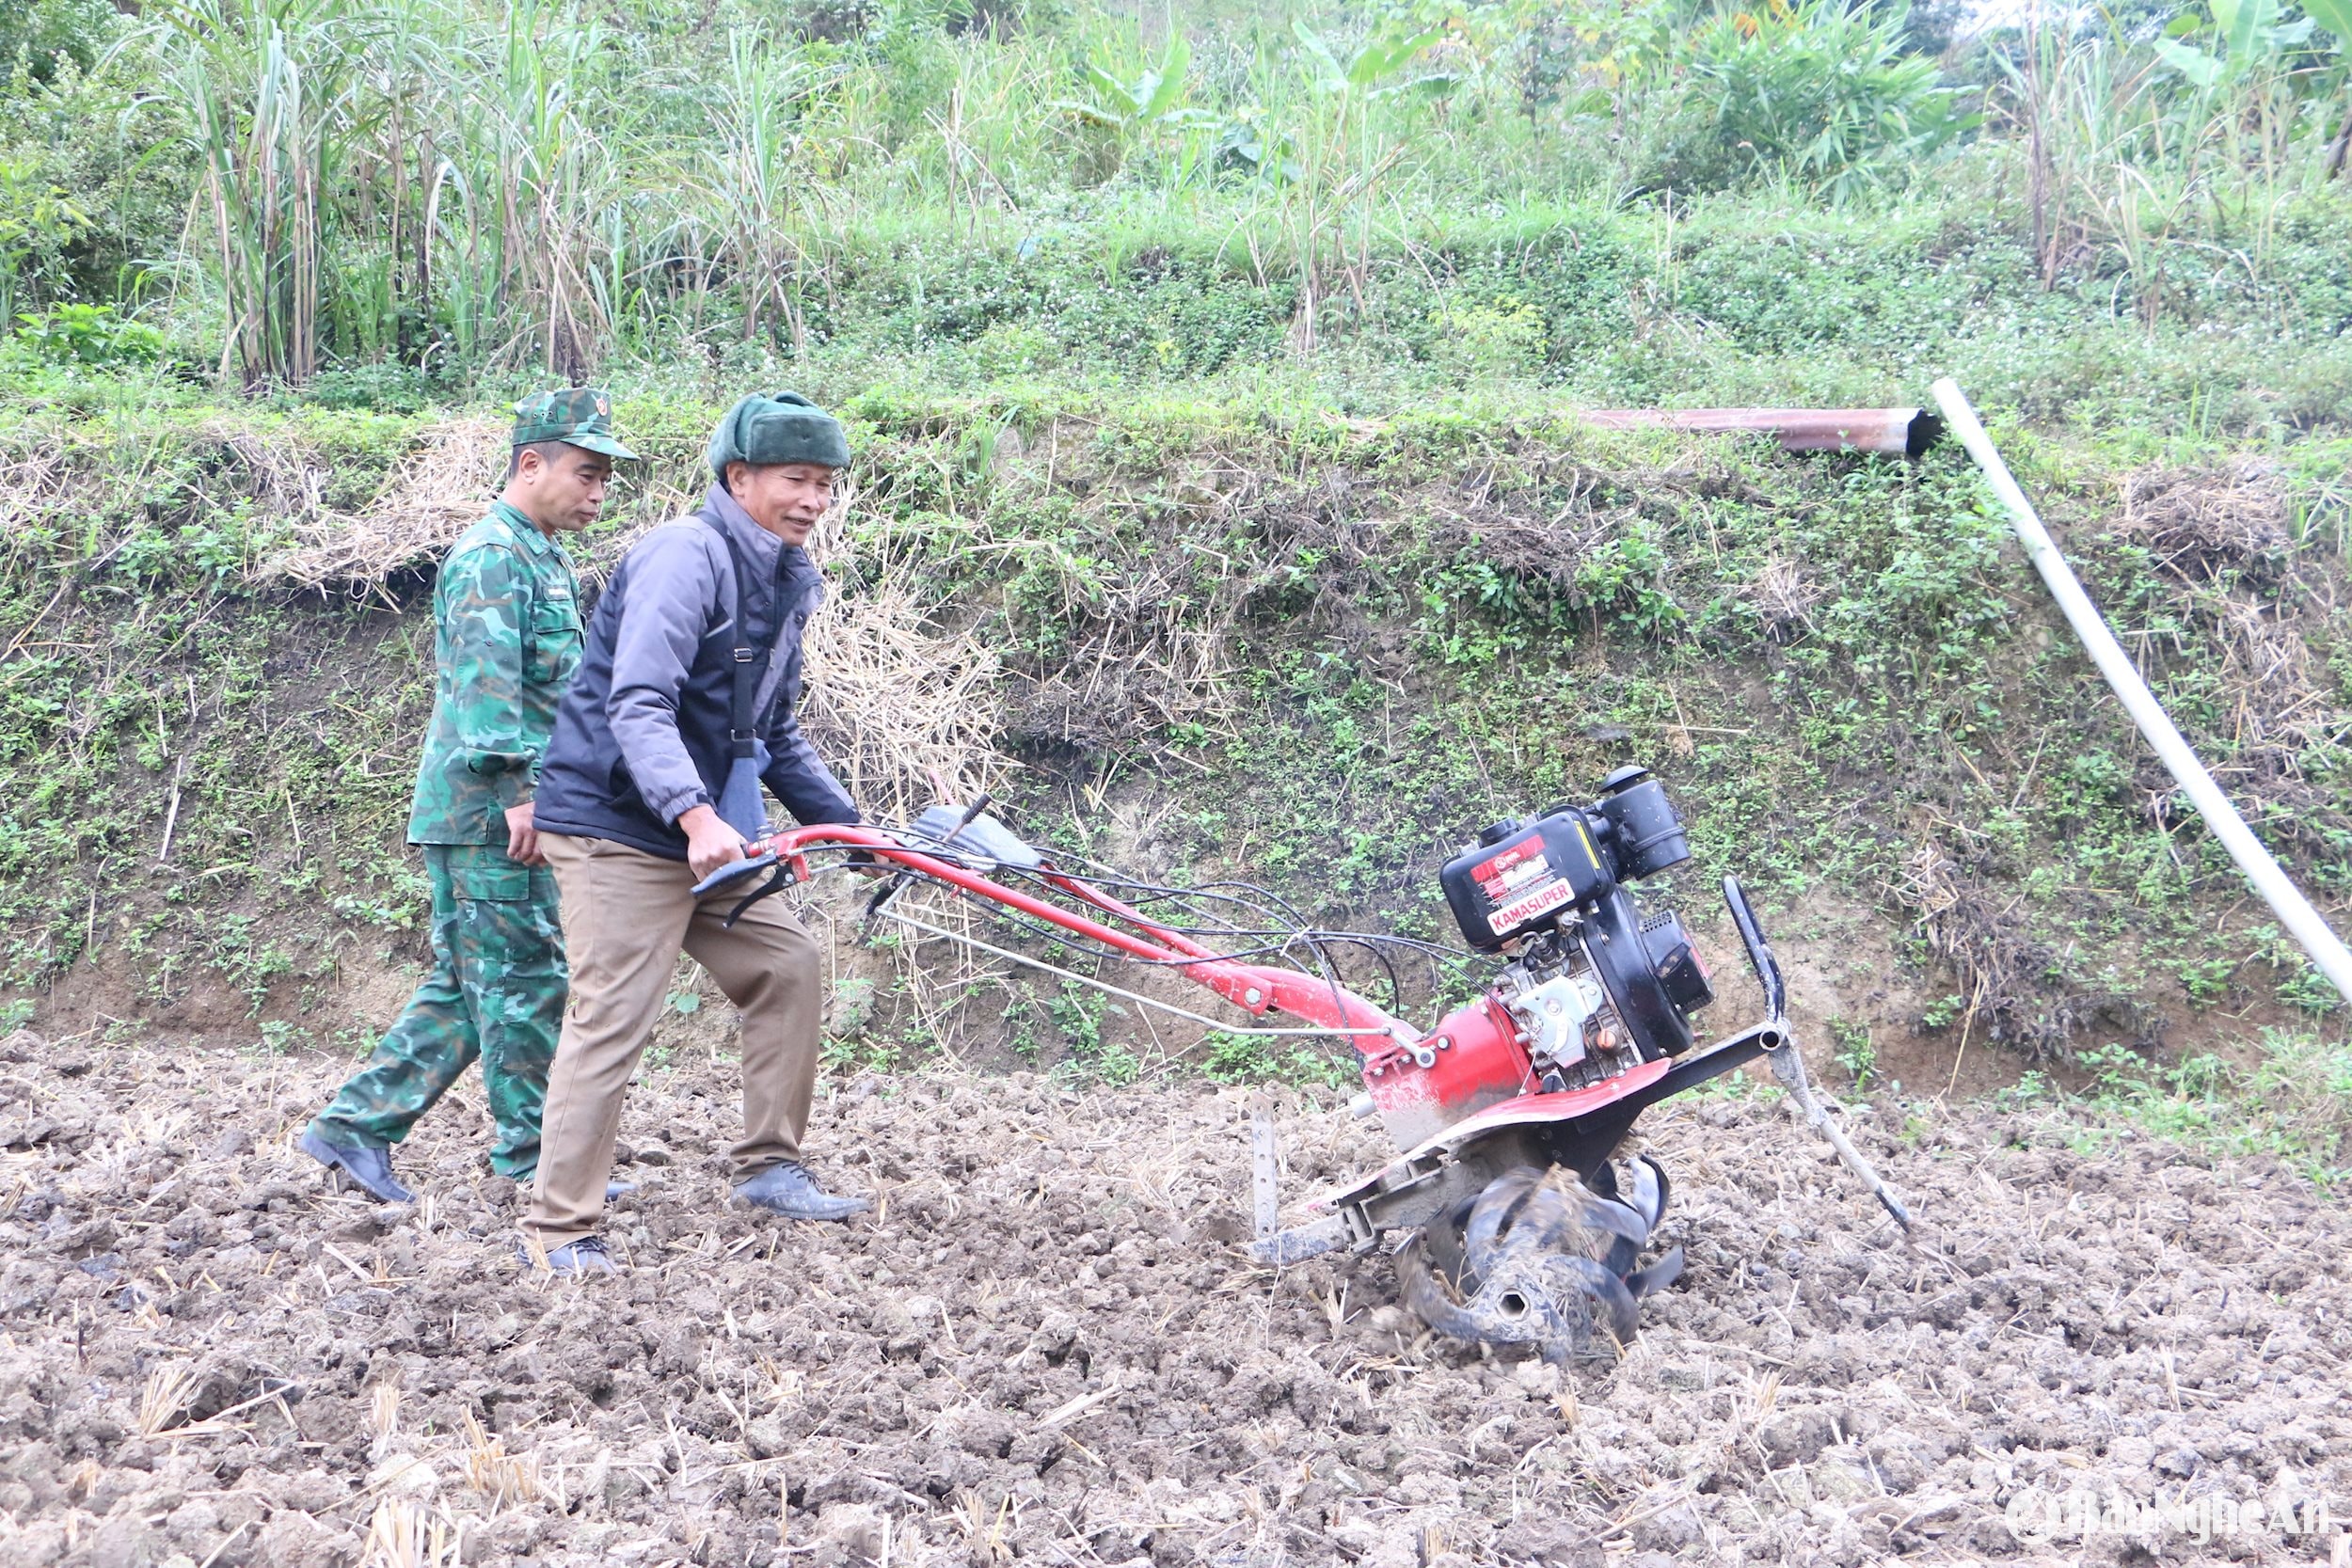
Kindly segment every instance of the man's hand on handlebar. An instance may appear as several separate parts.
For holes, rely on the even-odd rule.
[[[738,831],[720,817],[714,808],[707,803],[691,808],[676,818],[676,825],[688,834],[688,863],[698,882],[725,865],[743,857],[745,840]]]

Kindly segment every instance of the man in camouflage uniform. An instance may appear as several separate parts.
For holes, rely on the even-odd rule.
[[[537,1168],[548,1073],[562,1026],[567,984],[554,879],[540,850],[532,816],[540,764],[560,698],[578,666],[583,637],[573,564],[557,535],[584,529],[599,515],[615,459],[635,456],[612,435],[609,396],[593,388],[535,394],[516,405],[508,479],[491,513],[463,534],[443,560],[435,594],[437,676],[435,705],[413,799],[407,841],[420,846],[431,889],[433,970],[365,1067],[342,1088],[299,1141],[303,1150],[381,1201],[409,1201],[413,1195],[393,1178],[388,1152],[478,1057],[498,1134],[490,1161],[497,1173],[528,1182]]]

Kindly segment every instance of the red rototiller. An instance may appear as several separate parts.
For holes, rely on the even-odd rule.
[[[733,912],[812,877],[812,857],[895,866],[866,912],[1232,1033],[1345,1038],[1361,1058],[1359,1114],[1378,1116],[1401,1153],[1382,1168],[1311,1200],[1309,1224],[1279,1228],[1271,1125],[1253,1128],[1258,1259],[1276,1266],[1406,1233],[1395,1259],[1405,1301],[1435,1330],[1459,1339],[1534,1345],[1549,1360],[1611,1352],[1633,1333],[1638,1299],[1669,1284],[1682,1270],[1681,1249],[1638,1266],[1666,1203],[1667,1178],[1655,1160],[1612,1161],[1631,1124],[1646,1107],[1762,1056],[1807,1119],[1906,1228],[1909,1216],[1815,1098],[1785,1014],[1785,980],[1737,879],[1724,878],[1723,894],[1764,994],[1761,1021],[1696,1051],[1691,1017],[1714,1000],[1708,973],[1677,913],[1643,914],[1626,885],[1688,860],[1686,834],[1660,783],[1640,767],[1611,773],[1594,802],[1559,804],[1534,820],[1496,822],[1440,872],[1445,897],[1474,957],[1402,936],[1314,929],[1268,890],[1232,881],[1183,888],[1147,883],[1025,844],[977,803],[933,806],[904,830],[819,825],[772,833],[700,889],[758,878]],[[996,921],[1063,952],[1175,971],[1259,1021],[1279,1013],[1297,1025],[1231,1024],[929,920],[900,898],[922,885],[950,891]],[[1397,979],[1390,955],[1401,952],[1460,967],[1476,956],[1500,957],[1476,999],[1420,1030],[1342,984],[1335,951],[1367,950]]]

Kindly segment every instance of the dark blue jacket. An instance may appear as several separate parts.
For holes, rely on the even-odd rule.
[[[723,487],[713,487],[699,513],[654,530],[629,550],[596,607],[576,676],[561,703],[541,767],[533,823],[542,832],[613,840],[675,861],[687,859],[687,837],[675,819],[697,804],[717,803],[731,760],[728,741],[737,593],[727,540],[731,536],[750,570],[743,612],[754,629],[775,628],[770,663],[755,711],[769,760],[761,778],[776,798],[802,824],[858,822],[858,810],[799,728],[797,710],[803,686],[802,631],[824,595],[821,577],[801,549],[786,546],[749,518]]]

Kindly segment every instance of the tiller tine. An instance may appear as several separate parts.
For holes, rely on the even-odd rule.
[[[1661,1220],[1671,1189],[1667,1175],[1656,1160],[1645,1153],[1629,1164],[1634,1188],[1630,1194],[1620,1192],[1617,1196],[1644,1218],[1653,1232]]]
[[[1449,1338],[1467,1341],[1534,1346],[1547,1362],[1613,1357],[1635,1331],[1638,1301],[1674,1282],[1684,1261],[1679,1247],[1645,1270],[1632,1267],[1663,1209],[1663,1174],[1635,1164],[1631,1182],[1640,1207],[1591,1192],[1568,1167],[1517,1167],[1491,1180],[1479,1196],[1434,1224],[1458,1230],[1461,1275],[1450,1283],[1430,1260],[1430,1236],[1417,1233],[1396,1255],[1403,1299],[1429,1327]]]
[[[1658,1293],[1672,1285],[1684,1270],[1685,1257],[1683,1249],[1678,1245],[1661,1258],[1657,1263],[1625,1276],[1628,1288],[1637,1300]]]

